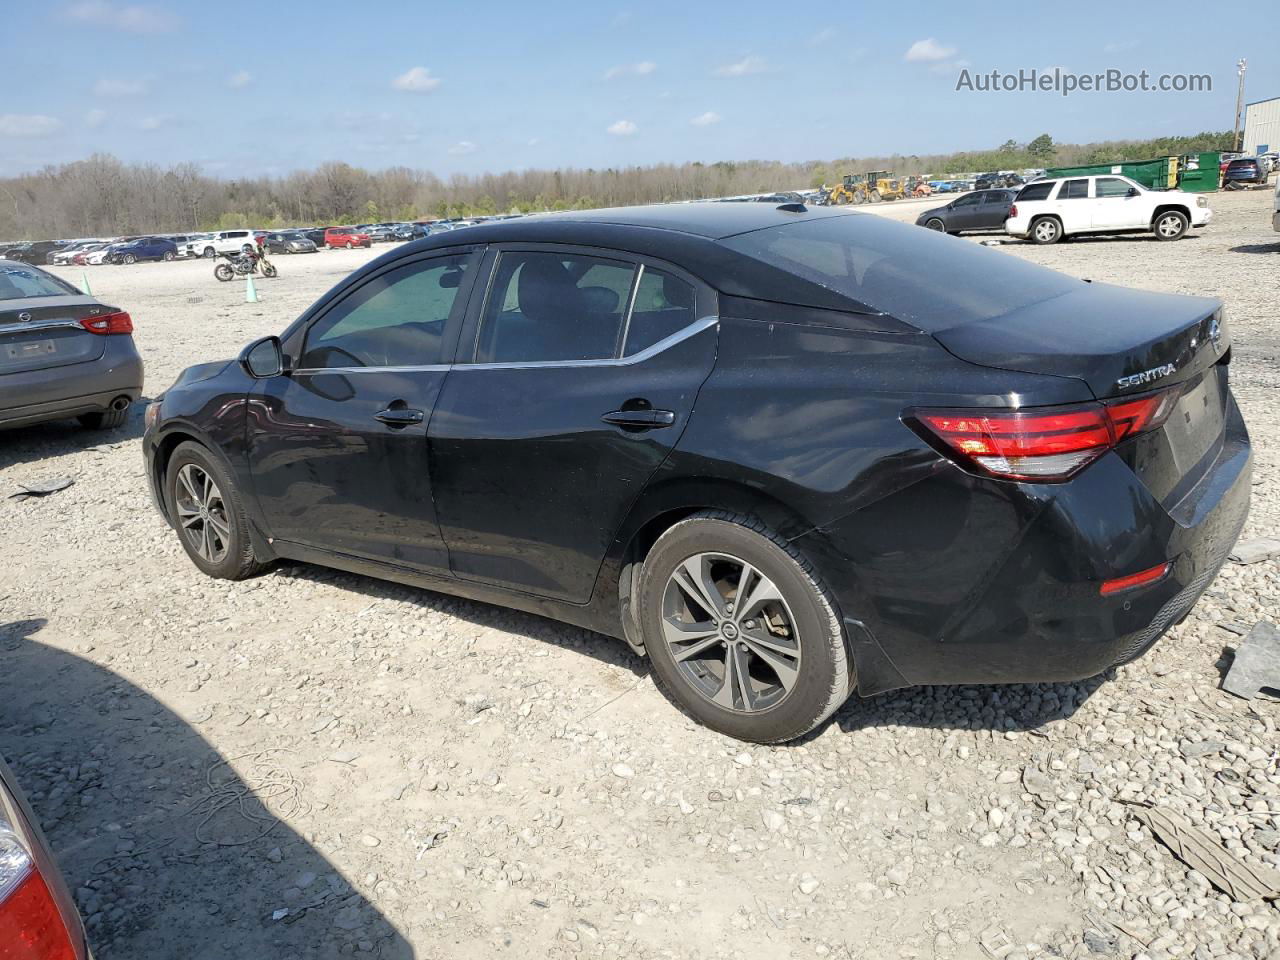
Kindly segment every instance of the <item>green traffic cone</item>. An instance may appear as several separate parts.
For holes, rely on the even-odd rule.
[[[252,275],[247,275],[246,296],[245,302],[250,303],[258,303],[259,299],[253,279]]]
[[[88,296],[92,296],[92,293],[86,272],[82,270],[82,285],[84,294]]]

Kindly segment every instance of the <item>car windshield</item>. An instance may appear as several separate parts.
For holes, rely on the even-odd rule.
[[[1043,267],[974,244],[960,243],[939,233],[891,222],[869,214],[849,214],[801,221],[733,236],[719,242],[751,258],[776,266],[868,307],[891,316],[929,333],[968,323],[989,319],[1069,292],[1079,281]]]
[[[55,297],[78,294],[78,291],[54,277],[34,269],[15,266],[0,267],[0,301],[30,298]]]

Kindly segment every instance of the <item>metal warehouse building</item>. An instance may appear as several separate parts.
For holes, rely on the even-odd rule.
[[[1243,150],[1246,155],[1255,155],[1263,152],[1280,150],[1280,97],[1246,104],[1245,111]]]

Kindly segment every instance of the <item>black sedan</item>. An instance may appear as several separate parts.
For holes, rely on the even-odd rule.
[[[147,412],[143,444],[151,493],[194,565],[212,577],[244,579],[278,558],[313,562],[540,613],[626,640],[653,668],[667,695],[710,727],[747,741],[784,742],[818,726],[855,690],[864,695],[913,684],[1077,680],[1138,657],[1190,609],[1225,560],[1247,514],[1251,467],[1250,440],[1228,386],[1229,337],[1218,301],[1085,283],[1000,252],[854,211],[705,203],[567,213],[473,226],[406,244],[354,272],[282,331],[247,346],[238,358],[192,366]]]
[[[963,195],[944,205],[923,212],[916,220],[917,225],[952,234],[959,234],[968,231],[1003,230],[1005,221],[1018,191],[1009,189],[976,191]]]

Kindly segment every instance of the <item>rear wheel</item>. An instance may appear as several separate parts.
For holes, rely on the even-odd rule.
[[[115,429],[124,425],[128,417],[129,407],[119,410],[109,409],[105,411],[83,414],[77,417],[78,422],[85,428],[98,430]]]
[[[234,276],[234,270],[229,264],[220,264],[215,267],[214,275],[217,279],[224,282],[232,280]]]
[[[1182,212],[1174,210],[1161,212],[1155,219],[1153,225],[1153,232],[1160,241],[1170,241],[1179,239],[1185,234],[1189,226],[1189,220]]]
[[[223,579],[240,580],[261,571],[266,566],[255,559],[248,533],[248,525],[241,500],[228,471],[219,459],[202,445],[187,440],[177,447],[170,458],[166,475],[166,493],[171,514],[175,521],[183,548],[196,566],[209,576]]]
[[[216,253],[213,247],[210,246],[205,248],[202,252],[202,258],[213,258],[216,254]]]
[[[882,197],[880,192],[878,189],[874,189],[869,192],[868,197],[871,203],[877,203],[881,201]]]
[[[1055,243],[1062,238],[1062,228],[1060,222],[1054,217],[1042,217],[1032,222],[1030,230],[1030,238],[1035,244],[1046,245]]]
[[[644,561],[639,584],[639,616],[643,638],[659,684],[668,697],[703,724],[737,739],[774,744],[800,737],[827,719],[847,698],[852,687],[852,668],[835,604],[808,561],[756,519],[717,511],[698,514],[675,525],[658,540]]]

